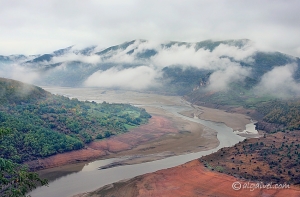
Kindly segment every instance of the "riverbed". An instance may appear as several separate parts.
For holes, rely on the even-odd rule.
[[[44,88],[52,93],[63,94],[70,97],[75,97],[81,100],[93,100],[99,102],[104,101],[102,95],[108,96],[111,98],[110,102],[120,102],[120,101],[137,105],[147,105],[153,107],[160,108],[180,118],[200,124],[217,132],[217,137],[220,143],[216,148],[209,150],[170,157],[154,161],[143,163],[130,165],[118,166],[112,168],[99,170],[98,168],[109,164],[127,159],[126,157],[115,158],[91,162],[87,164],[78,172],[62,176],[49,183],[49,187],[40,187],[30,193],[31,197],[49,197],[58,196],[63,197],[71,196],[80,193],[94,190],[100,187],[117,181],[134,177],[138,175],[176,166],[216,151],[223,147],[231,146],[244,139],[244,138],[234,133],[232,129],[228,127],[223,123],[218,123],[200,119],[196,117],[192,118],[179,114],[179,112],[192,110],[192,107],[187,103],[181,100],[180,97],[170,97],[175,102],[164,102],[164,99],[170,99],[163,97],[156,101],[151,100],[145,93],[141,95],[135,92],[134,99],[129,99],[132,98],[133,93],[120,93],[119,98],[114,95],[109,95],[105,92],[91,89],[85,93],[83,89],[77,90],[70,88]],[[253,123],[251,123],[245,127],[250,127]],[[143,102],[138,102],[139,99],[143,99]],[[95,93],[96,91],[101,93],[101,95]],[[150,103],[144,101],[148,99]]]

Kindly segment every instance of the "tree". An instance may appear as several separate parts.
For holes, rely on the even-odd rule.
[[[49,182],[45,179],[40,179],[37,173],[29,172],[27,167],[26,166],[15,163],[8,159],[0,158],[0,196],[18,197],[22,197],[27,195],[25,194],[37,187],[38,184],[45,185],[49,184],[47,183]],[[9,134],[11,130],[3,128],[0,128],[0,139],[5,135]],[[0,147],[0,151],[2,149],[1,145]]]

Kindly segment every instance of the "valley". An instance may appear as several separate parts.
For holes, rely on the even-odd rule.
[[[298,185],[299,173],[297,155],[297,150],[299,138],[297,130],[284,133],[280,132],[273,134],[265,134],[261,130],[259,135],[249,134],[244,136],[250,138],[231,147],[217,149],[217,152],[201,157],[198,159],[179,166],[150,173],[126,180],[107,185],[94,191],[76,195],[76,197],[101,196],[117,196],[121,194],[127,196],[169,196],[170,192],[174,196],[207,196],[211,195],[220,196],[268,196],[268,195],[280,197],[291,196],[298,196],[300,192]],[[198,117],[217,122],[223,122],[238,130],[243,131],[245,127],[244,123],[250,123],[250,117],[245,115],[231,112],[194,105],[192,109],[178,112],[187,117],[193,118]],[[258,183],[288,184],[290,188],[282,189],[251,189],[250,187],[235,191],[231,188],[233,182],[238,182],[243,185],[247,184],[254,185]],[[247,110],[238,108],[232,108],[226,111],[241,111],[247,114]],[[121,165],[132,164],[129,162],[114,162]],[[111,166],[109,164],[103,166]]]
[[[165,96],[153,94],[148,94],[129,91],[114,91],[106,90],[104,95],[103,93],[104,90],[92,88],[62,88],[58,87],[54,88],[48,87],[44,87],[45,89],[59,94],[63,93],[72,97],[77,97],[81,100],[94,100],[98,102],[111,101],[114,103],[125,102],[133,104],[137,106],[141,106],[147,110],[152,116],[148,123],[137,128],[131,129],[130,132],[109,138],[109,139],[97,141],[88,144],[88,149],[78,151],[74,151],[74,155],[82,151],[98,152],[98,156],[102,158],[120,157],[128,155],[139,155],[138,159],[130,159],[127,163],[141,162],[145,156],[147,161],[152,161],[151,156],[146,156],[153,154],[152,158],[156,158],[155,154],[167,152],[167,156],[179,155],[185,153],[209,149],[217,146],[219,142],[216,139],[216,135],[215,131],[196,123],[179,118],[167,110],[162,106],[184,106],[188,104],[179,97],[175,96]],[[68,163],[76,163],[82,160],[89,160],[89,157],[81,159],[74,157]],[[67,159],[72,152],[60,155]],[[47,159],[47,161],[53,161],[56,156]],[[249,119],[245,119],[245,123],[249,123]],[[38,161],[43,164],[43,159]],[[80,94],[84,91],[84,95]],[[244,127],[243,123],[239,123]],[[165,157],[160,156],[159,158]]]
[[[278,173],[273,170],[285,169],[287,167],[279,167],[278,169],[270,167],[271,172],[261,167],[275,164],[276,157],[266,159],[265,161],[260,159],[268,150],[267,146],[276,147],[284,141],[276,142],[275,146],[271,144],[275,140],[281,140],[285,137],[281,133],[269,134],[265,139],[263,133],[261,132],[257,135],[248,134],[242,136],[253,138],[244,143],[238,144],[230,148],[222,148],[217,152],[203,157],[199,160],[188,163],[181,166],[144,175],[125,181],[115,183],[111,186],[106,186],[100,189],[90,193],[82,194],[82,196],[111,196],[126,192],[128,196],[166,195],[171,191],[165,188],[164,184],[171,184],[167,187],[173,190],[173,196],[179,196],[186,195],[190,196],[207,195],[211,193],[220,196],[238,196],[242,195],[249,196],[256,196],[263,193],[267,195],[284,196],[288,195],[297,196],[300,191],[297,186],[292,185],[290,189],[276,190],[257,190],[251,193],[244,189],[234,194],[230,184],[236,181],[241,181],[240,178],[244,178],[255,181],[260,180],[266,183],[280,181],[287,183],[296,183],[282,178],[272,178],[271,173]],[[86,99],[90,94],[93,99],[97,98],[99,102],[112,98],[113,102],[118,102],[119,94],[124,94],[121,100],[136,105],[142,105],[153,117],[159,114],[172,119],[172,123],[182,130],[188,130],[188,126],[184,129],[177,126],[187,123],[183,121],[176,125],[179,119],[172,116],[168,108],[177,105],[187,105],[186,101],[182,100],[178,97],[171,96],[171,97],[159,95],[124,91],[106,90],[105,94],[97,94],[95,89],[86,89],[85,96],[81,96],[81,99]],[[122,151],[103,158],[112,158],[138,154],[142,151],[144,154],[140,157],[130,157],[120,161],[112,161],[107,164],[99,165],[94,167],[99,167],[103,166],[104,170],[108,168],[114,169],[121,165],[131,165],[163,158],[165,157],[174,156],[174,150],[177,145],[180,150],[182,150],[194,142],[188,138],[187,132],[178,138],[182,140],[187,139],[183,146],[179,145],[180,141],[173,141],[176,145],[172,147],[172,139],[167,135],[157,140],[146,142],[130,150]],[[194,118],[196,117],[217,122],[222,122],[239,131],[245,130],[245,124],[251,123],[251,117],[247,116],[247,110],[238,108],[233,108],[225,110],[213,109],[205,107],[193,105],[189,110],[185,110],[178,112],[186,117]],[[205,183],[208,178],[213,176],[217,186],[226,179],[227,184],[223,185],[224,190],[219,190],[211,191]],[[247,153],[244,149],[234,153],[236,147],[252,146],[254,149],[257,143],[258,141],[258,146],[264,145],[267,149],[260,153],[252,152]],[[64,93],[72,97],[76,95],[75,92],[83,92],[85,89],[61,88],[48,88],[57,93]],[[294,133],[286,133],[291,136],[292,140],[287,141],[289,146],[299,139]],[[205,152],[204,147],[199,149],[195,146],[189,146],[196,152]],[[184,189],[178,185],[185,184],[180,180],[185,180],[188,179],[188,187]],[[252,164],[242,158],[247,158],[245,154],[249,154],[253,159]],[[156,154],[168,150],[173,150],[173,153],[164,155]],[[156,145],[163,146],[164,142],[169,146],[158,150]],[[234,161],[231,158],[238,154],[243,154],[236,157]],[[231,111],[237,111],[242,112],[245,114],[234,113]],[[292,170],[293,174],[296,179],[297,172]],[[282,174],[282,177],[289,176],[286,170],[286,175]],[[240,176],[235,169],[240,169]],[[233,162],[238,159],[241,164]],[[220,156],[220,152],[224,152],[224,156]],[[245,169],[249,176],[245,176]],[[166,180],[162,183],[157,180]],[[187,153],[183,151],[176,154]],[[191,176],[196,178],[193,180],[190,179]],[[135,95],[130,100],[130,95]],[[103,93],[103,89],[97,91]],[[201,140],[196,143],[202,144]],[[287,161],[286,165],[292,163]],[[297,171],[297,167],[292,169]],[[257,170],[259,165],[260,171]],[[211,145],[209,149],[214,147]],[[223,175],[224,171],[227,175]],[[179,188],[175,190],[171,188]],[[43,173],[47,174],[47,171]],[[233,178],[239,176],[239,178]]]
[[[120,170],[127,168],[134,169],[136,165],[146,165],[149,170],[160,169],[164,166],[174,166],[199,157],[199,154],[207,154],[220,148],[215,147],[231,146],[243,138],[239,137],[228,128],[221,123],[217,123],[214,127],[211,123],[203,121],[199,124],[200,120],[177,114],[177,111],[187,111],[193,109],[183,100],[179,97],[125,91],[106,90],[105,94],[101,94],[104,90],[92,88],[88,89],[82,88],[43,88],[57,94],[63,93],[71,97],[77,97],[81,100],[90,99],[94,99],[99,102],[108,101],[111,97],[113,102],[128,102],[140,106],[142,105],[152,116],[149,123],[151,124],[152,117],[161,116],[170,121],[172,130],[160,136],[155,136],[155,139],[150,140],[136,146],[130,147],[126,146],[124,151],[120,149],[124,148],[124,143],[115,143],[113,147],[116,151],[100,158],[111,158],[121,158],[121,160],[111,161],[106,164],[99,163],[107,160],[99,160],[99,162],[95,161],[95,164],[86,162],[79,164],[72,165],[69,167],[61,167],[40,171],[41,176],[48,178],[55,181],[51,183],[49,188],[42,187],[31,193],[32,196],[47,195],[54,195],[54,191],[60,192],[64,191],[63,188],[59,189],[58,185],[64,185],[68,181],[76,186],[75,184],[86,185],[84,191],[96,189],[99,184],[105,180],[100,178],[102,173],[116,173]],[[123,142],[130,141],[131,146],[134,143],[135,137],[126,138],[132,133],[138,136],[143,135],[143,131],[135,132],[147,125],[144,125],[129,132],[104,141],[102,143],[111,144],[110,141],[119,141]],[[243,115],[227,113],[232,122],[239,123],[239,128],[245,128],[245,124],[250,123],[250,118]],[[76,176],[82,176],[88,178],[91,174],[84,175],[85,167],[97,174],[90,178],[96,182],[95,184],[86,184],[81,182],[75,183]],[[114,162],[113,168],[97,171],[98,167],[109,165]],[[153,131],[146,133],[150,136],[154,130],[158,130],[154,133],[161,132],[162,127],[151,127]],[[214,111],[217,117],[226,114],[226,112],[219,110]],[[245,122],[235,121],[237,117],[244,120]],[[101,147],[96,145],[97,141],[88,146]],[[61,175],[67,174],[70,176],[58,178]],[[218,134],[213,130],[219,129]],[[176,155],[180,158],[186,158],[177,160]],[[133,176],[125,173],[126,177]],[[72,187],[74,192],[79,190]],[[165,121],[163,129],[167,126]],[[206,114],[204,109],[201,113]],[[225,131],[221,132],[222,128]],[[124,96],[117,96],[123,94]]]
[[[299,182],[298,133],[300,128],[299,103],[300,59],[275,51],[259,51],[249,39],[215,41],[209,40],[194,43],[173,41],[161,43],[138,39],[103,49],[96,47],[77,49],[72,46],[49,53],[29,56],[21,55],[0,56],[0,73],[11,78],[15,76],[29,76],[20,79],[43,87],[32,86],[8,79],[1,78],[1,95],[0,127],[9,133],[1,138],[1,158],[28,165],[30,169],[38,172],[42,178],[48,178],[51,189],[39,188],[30,193],[34,196],[65,196],[94,190],[105,185],[97,194],[116,195],[115,188],[120,193],[128,190],[137,196],[150,195],[152,191],[153,183],[145,181],[152,187],[137,186],[133,177],[182,164],[186,167],[197,166],[197,171],[210,170],[216,177],[233,176],[239,180],[285,182],[292,185],[293,191],[297,196]],[[122,183],[116,183],[112,192],[106,185],[128,178],[128,184],[135,184],[133,188],[123,188]],[[180,181],[172,169],[165,169],[162,174],[172,172],[168,181],[172,185],[178,185]],[[184,195],[191,195],[192,190],[205,190],[213,195],[222,196],[228,194],[214,193],[209,188],[189,187]],[[98,179],[109,174],[114,174],[109,180]],[[124,169],[128,169],[127,174],[116,175]],[[92,180],[97,183],[88,184],[82,180]],[[69,185],[67,191],[59,185]],[[275,192],[274,196],[286,194],[284,189],[283,194]],[[192,160],[192,166],[184,164]],[[87,197],[97,193],[86,193]],[[172,176],[178,183],[172,182]],[[262,194],[268,191],[258,190]]]
[[[294,0],[289,1],[279,0],[269,2],[257,0],[251,1],[214,0],[161,1],[155,0],[102,1],[15,0],[1,1],[0,16],[0,197],[300,197],[300,12],[300,1]]]

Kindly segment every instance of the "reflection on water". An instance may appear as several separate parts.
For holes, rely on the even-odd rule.
[[[83,170],[83,169],[85,165],[84,163],[80,163],[78,164],[72,164],[60,167],[52,168],[44,170],[39,171],[38,173],[39,175],[42,179],[46,179],[50,182],[52,182],[64,176],[66,176],[70,174],[79,172],[79,171]]]
[[[111,158],[113,159],[99,160],[86,164],[82,170],[83,172],[87,172],[92,171],[102,166],[108,165],[108,164],[122,160],[122,158],[118,159],[119,158]]]
[[[49,187],[40,187],[29,194],[33,197],[46,197],[61,196],[59,197],[69,196],[80,193],[94,190],[100,187],[117,181],[134,177],[143,174],[156,171],[162,169],[173,167],[201,157],[201,156],[209,154],[218,150],[223,147],[233,146],[235,144],[244,139],[244,138],[233,133],[233,130],[222,123],[216,123],[199,119],[190,118],[179,114],[178,112],[193,109],[188,106],[173,106],[160,104],[156,107],[160,107],[184,119],[199,123],[216,131],[217,131],[217,137],[220,142],[218,147],[207,151],[203,151],[195,153],[191,153],[183,155],[169,157],[164,159],[145,163],[124,166],[120,166],[103,170],[98,170],[99,167],[125,158],[101,160],[91,162],[87,165],[85,165],[81,171],[59,178],[54,181],[49,183]],[[81,89],[80,94],[84,94]]]
[[[52,168],[48,169],[42,170],[38,172],[41,178],[45,178],[50,182],[56,181],[55,180],[68,175],[79,172],[80,171],[86,172],[88,171],[92,171],[98,168],[99,167],[107,165],[111,163],[121,161],[127,159],[127,157],[123,157],[119,158],[115,158],[103,160],[99,160],[92,162],[84,163],[72,164],[59,167]]]

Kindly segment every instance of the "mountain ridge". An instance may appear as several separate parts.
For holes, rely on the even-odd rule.
[[[74,45],[45,54],[40,55],[26,56],[22,55],[16,56],[0,56],[0,75],[21,80],[24,75],[28,75],[25,82],[41,85],[81,87],[87,86],[94,87],[125,89],[133,89],[147,91],[165,92],[167,94],[185,95],[190,94],[195,94],[195,90],[201,93],[214,92],[223,92],[234,91],[239,89],[242,90],[234,94],[243,94],[252,88],[252,94],[255,98],[255,87],[261,84],[265,75],[276,71],[276,68],[287,66],[286,70],[291,73],[289,77],[293,80],[298,83],[300,80],[299,58],[278,52],[266,52],[258,50],[253,42],[248,39],[225,40],[221,41],[206,40],[199,42],[184,42],[172,41],[159,43],[141,39],[136,39],[106,48],[100,50],[97,45],[78,49]],[[289,64],[292,64],[293,69],[290,68]]]

